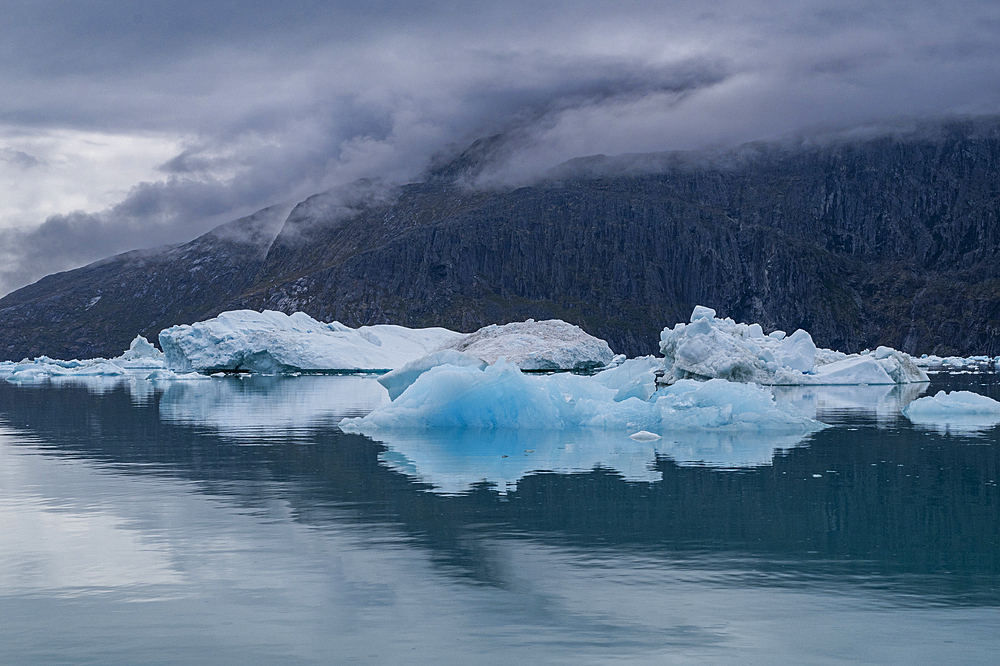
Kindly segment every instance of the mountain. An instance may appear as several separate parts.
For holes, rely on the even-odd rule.
[[[472,330],[488,323],[557,317],[575,323],[629,355],[655,353],[659,330],[686,318],[695,303],[714,307],[721,315],[789,331],[805,327],[820,345],[851,351],[887,344],[913,353],[1000,355],[1000,118],[941,122],[911,131],[859,139],[827,138],[788,144],[752,144],[727,152],[593,157],[570,161],[528,187],[480,188],[469,186],[504,146],[502,136],[480,141],[454,159],[434,165],[423,181],[384,191],[369,183],[308,198],[290,210],[275,207],[223,226],[185,245],[127,253],[75,270],[53,275],[0,299],[0,358],[14,359],[41,354],[60,357],[118,354],[137,332],[153,337],[165,326],[199,320],[233,308],[302,310],[317,318],[352,324],[393,323]]]

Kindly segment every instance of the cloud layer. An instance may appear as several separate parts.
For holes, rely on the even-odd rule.
[[[172,3],[7,0],[0,31],[0,186],[10,193],[0,205],[0,294],[47,274],[129,249],[186,240],[220,223],[274,203],[293,200],[364,177],[399,183],[418,177],[431,156],[500,130],[513,133],[520,142],[492,179],[515,184],[576,156],[724,146],[809,129],[851,127],[905,118],[1000,112],[1000,6],[987,1],[878,3],[845,0],[779,1],[752,8],[745,2],[401,2],[389,0],[367,3],[182,0]]]

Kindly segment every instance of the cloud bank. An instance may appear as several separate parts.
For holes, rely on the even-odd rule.
[[[393,184],[418,178],[432,156],[502,130],[520,138],[493,180],[516,185],[567,159],[585,155],[722,147],[804,130],[854,127],[907,118],[1000,112],[1000,6],[986,1],[874,3],[851,0],[775,1],[759,7],[740,2],[413,2],[383,0],[368,3],[181,0],[172,3],[7,0],[0,30],[0,184],[9,194],[0,201],[0,294],[48,274],[133,248],[188,240],[214,226],[274,203],[294,200],[365,177]]]

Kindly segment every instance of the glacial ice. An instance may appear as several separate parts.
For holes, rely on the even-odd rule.
[[[740,431],[812,432],[825,426],[790,409],[777,407],[771,394],[760,386],[716,380],[703,381],[681,380],[671,386],[659,388],[649,400],[631,397],[615,402],[619,389],[606,387],[595,377],[566,374],[531,376],[522,373],[513,363],[499,361],[484,369],[473,366],[439,365],[424,372],[394,400],[361,418],[344,419],[340,425],[345,431],[367,433],[381,429],[431,428],[514,429],[560,429],[582,427],[614,428],[619,430],[682,431],[713,429]]]
[[[393,325],[363,326],[355,330],[338,322],[322,323],[299,311],[291,315],[273,311],[257,312],[248,310],[223,312],[215,318],[189,325],[174,326],[160,332],[159,338],[169,369],[180,372],[226,370],[274,373],[297,371],[331,371],[388,370],[400,367],[464,336],[443,328],[412,329]]]
[[[157,369],[166,367],[165,355],[143,336],[137,335],[130,344],[130,348],[121,355],[110,361],[122,368],[131,369]]]
[[[410,362],[399,368],[379,377],[377,381],[387,390],[391,400],[395,399],[421,375],[434,367],[444,365],[476,367],[481,370],[486,368],[488,364],[480,358],[452,349],[445,349],[420,358]]]
[[[983,355],[978,355],[967,357],[948,356],[944,357],[925,354],[918,358],[914,358],[914,362],[919,366],[934,371],[968,369],[972,370],[985,369],[1000,369],[1000,356],[994,357]]]
[[[493,363],[502,357],[518,366],[521,370],[546,371],[591,370],[609,365],[615,357],[607,342],[590,335],[578,327],[560,320],[529,321],[487,326],[452,342],[448,347]]]
[[[364,326],[354,330],[338,322],[322,323],[301,312],[290,315],[272,311],[259,312],[242,310],[221,313],[218,317],[190,325],[175,326],[162,331],[159,338],[169,368],[178,372],[228,370],[270,373],[305,371],[383,371],[399,369],[428,355],[449,349],[491,363],[503,356],[525,370],[588,370],[606,366],[616,358],[606,342],[585,333],[578,327],[559,320],[517,322],[500,326],[492,325],[468,335],[441,328],[413,329],[391,325]]]
[[[665,385],[684,378],[706,379],[715,378],[769,385],[844,384],[891,384],[929,381],[927,375],[909,355],[886,347],[880,347],[873,352],[849,355],[836,351],[817,348],[808,332],[800,329],[787,336],[781,330],[765,336],[759,324],[737,323],[730,319],[717,319],[712,309],[696,305],[689,323],[680,323],[661,332],[660,349],[665,358],[657,382]]]
[[[913,401],[903,409],[903,414],[915,425],[932,428],[945,432],[970,432],[989,429],[1000,423],[1000,402],[983,395],[967,391],[955,391],[951,392],[939,391],[936,395],[924,397]]]
[[[61,360],[43,356],[30,360],[25,359],[20,362],[0,362],[0,377],[11,383],[20,384],[37,384],[49,381],[68,380],[89,377],[103,377],[107,378],[144,376],[151,370],[164,369],[166,364],[163,353],[158,350],[142,336],[137,336],[132,342],[129,349],[120,356],[112,359],[96,358],[80,360]]]

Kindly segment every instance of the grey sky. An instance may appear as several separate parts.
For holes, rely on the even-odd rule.
[[[45,275],[128,249],[187,240],[220,223],[274,203],[293,200],[363,177],[401,183],[418,176],[432,154],[499,130],[513,130],[523,141],[494,179],[519,183],[555,164],[575,156],[722,146],[817,128],[843,128],[938,115],[1000,112],[1000,6],[993,2],[860,2],[853,0],[742,2],[380,2],[363,3],[184,0],[169,2],[2,0],[0,28],[0,259],[0,294]]]

